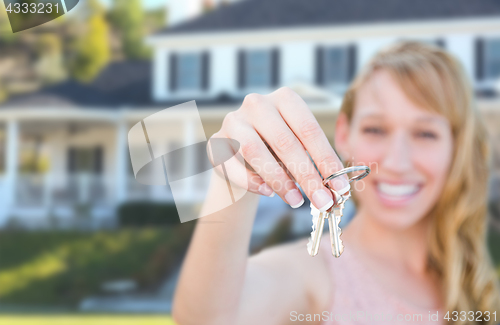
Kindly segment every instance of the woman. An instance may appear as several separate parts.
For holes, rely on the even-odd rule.
[[[182,272],[175,298],[173,316],[181,324],[284,324],[302,321],[309,324],[360,324],[413,322],[423,323],[494,324],[500,322],[499,287],[485,244],[487,164],[487,137],[473,102],[472,90],[457,60],[440,48],[413,42],[407,42],[391,46],[377,54],[352,83],[345,96],[335,130],[335,148],[347,165],[371,165],[372,171],[358,191],[353,189],[357,204],[357,215],[343,231],[344,253],[338,260],[331,256],[328,237],[323,239],[319,255],[313,258],[306,252],[306,240],[269,249],[248,258],[249,239],[259,197],[250,193],[225,210],[203,218],[204,223],[198,223]],[[253,94],[246,97],[240,109],[227,115],[221,129],[214,137],[236,139],[241,145],[241,153],[252,170],[239,168],[241,177],[231,180],[236,183],[247,178],[250,192],[269,196],[276,193],[294,209],[305,202],[294,181],[298,183],[316,208],[324,211],[333,205],[332,194],[321,183],[321,178],[308,158],[308,152],[324,178],[343,167],[304,101],[289,89],[284,88],[265,96]],[[215,203],[217,190],[226,188],[225,181],[214,179],[205,207]],[[338,192],[347,192],[347,178],[338,178],[331,186]]]

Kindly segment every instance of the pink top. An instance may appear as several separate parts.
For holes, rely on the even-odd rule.
[[[366,267],[353,251],[347,247],[340,258],[334,258],[331,254],[329,242],[328,245],[322,245],[319,254],[329,254],[328,262],[331,274],[335,274],[333,304],[329,312],[322,313],[323,325],[341,324],[346,325],[385,324],[444,324],[443,319],[444,313],[440,310],[423,308],[399,299],[377,282]],[[438,316],[434,315],[438,312]]]

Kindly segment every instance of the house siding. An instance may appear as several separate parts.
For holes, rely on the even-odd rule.
[[[470,33],[456,33],[444,34],[437,31],[434,35],[424,34],[404,38],[391,36],[383,37],[364,38],[349,40],[326,40],[273,43],[252,44],[244,46],[236,45],[215,45],[211,47],[197,50],[201,53],[206,50],[210,55],[210,63],[209,84],[207,88],[187,93],[172,91],[170,80],[168,53],[174,50],[160,47],[156,48],[155,52],[153,80],[154,88],[154,99],[159,101],[168,99],[173,100],[181,100],[190,97],[197,99],[214,99],[222,95],[241,97],[250,91],[269,92],[281,86],[289,86],[296,82],[317,83],[317,47],[342,46],[351,46],[354,54],[351,59],[356,60],[351,63],[354,70],[349,72],[356,74],[378,50],[396,41],[403,39],[412,39],[433,42],[442,41],[446,49],[457,57],[461,62],[468,76],[475,82],[476,66],[475,40],[484,34]],[[273,86],[255,90],[241,85],[240,76],[238,65],[239,51],[246,51],[253,49],[266,48],[270,50],[276,49],[278,53],[277,84]],[[488,33],[485,39],[500,35],[500,30],[495,33]],[[197,51],[195,48],[190,51]]]

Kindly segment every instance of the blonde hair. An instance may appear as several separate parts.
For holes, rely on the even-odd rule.
[[[358,90],[376,70],[383,69],[389,72],[401,86],[407,96],[418,105],[445,116],[450,121],[454,142],[453,157],[446,183],[440,197],[431,211],[432,224],[429,241],[430,245],[428,256],[429,267],[434,269],[441,278],[445,301],[445,311],[458,311],[473,311],[475,318],[478,311],[491,313],[500,309],[500,293],[497,278],[486,246],[488,161],[489,151],[486,131],[476,107],[471,86],[460,63],[450,54],[436,46],[415,42],[402,42],[384,49],[374,56],[352,83],[346,93],[340,111],[351,121],[355,104],[355,96]],[[481,324],[494,324],[490,316],[490,322],[481,322]],[[459,313],[457,324],[462,324]]]

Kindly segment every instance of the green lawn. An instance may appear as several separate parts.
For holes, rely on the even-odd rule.
[[[496,231],[492,230],[491,230],[488,236],[488,244],[490,253],[494,263],[495,264],[498,276],[500,277],[500,233]]]
[[[145,291],[157,289],[159,284],[168,276],[169,271],[178,264],[188,244],[193,226],[189,223],[172,227],[128,228],[114,231],[86,232],[69,232],[52,231],[30,232],[0,232],[0,303],[11,305],[75,307],[81,299],[90,295],[102,295],[101,286],[103,282],[121,279],[134,279],[139,285],[140,290]]]
[[[0,324],[5,325],[175,325],[174,321],[168,316],[146,315],[71,315],[45,315],[30,315],[26,316],[20,315],[0,315]]]
[[[134,279],[139,285],[142,291],[155,290],[165,278],[170,270],[178,264],[188,244],[194,223],[186,223],[173,227],[132,228],[88,233],[84,232],[58,232],[54,231],[36,232],[0,232],[0,305],[23,306],[29,310],[39,310],[46,307],[55,307],[72,311],[83,298],[92,295],[102,295],[101,286],[103,282],[120,279]],[[500,233],[491,231],[488,238],[488,243],[493,260],[500,277]],[[70,317],[87,319],[90,325],[94,319],[90,316],[67,316]],[[274,235],[276,241],[282,241],[285,237],[280,231]],[[5,317],[0,312],[0,324],[8,324]],[[38,319],[31,315],[26,321]],[[148,318],[153,322],[159,319],[154,317]],[[133,316],[122,316],[134,320]],[[24,317],[18,321],[23,325]]]

